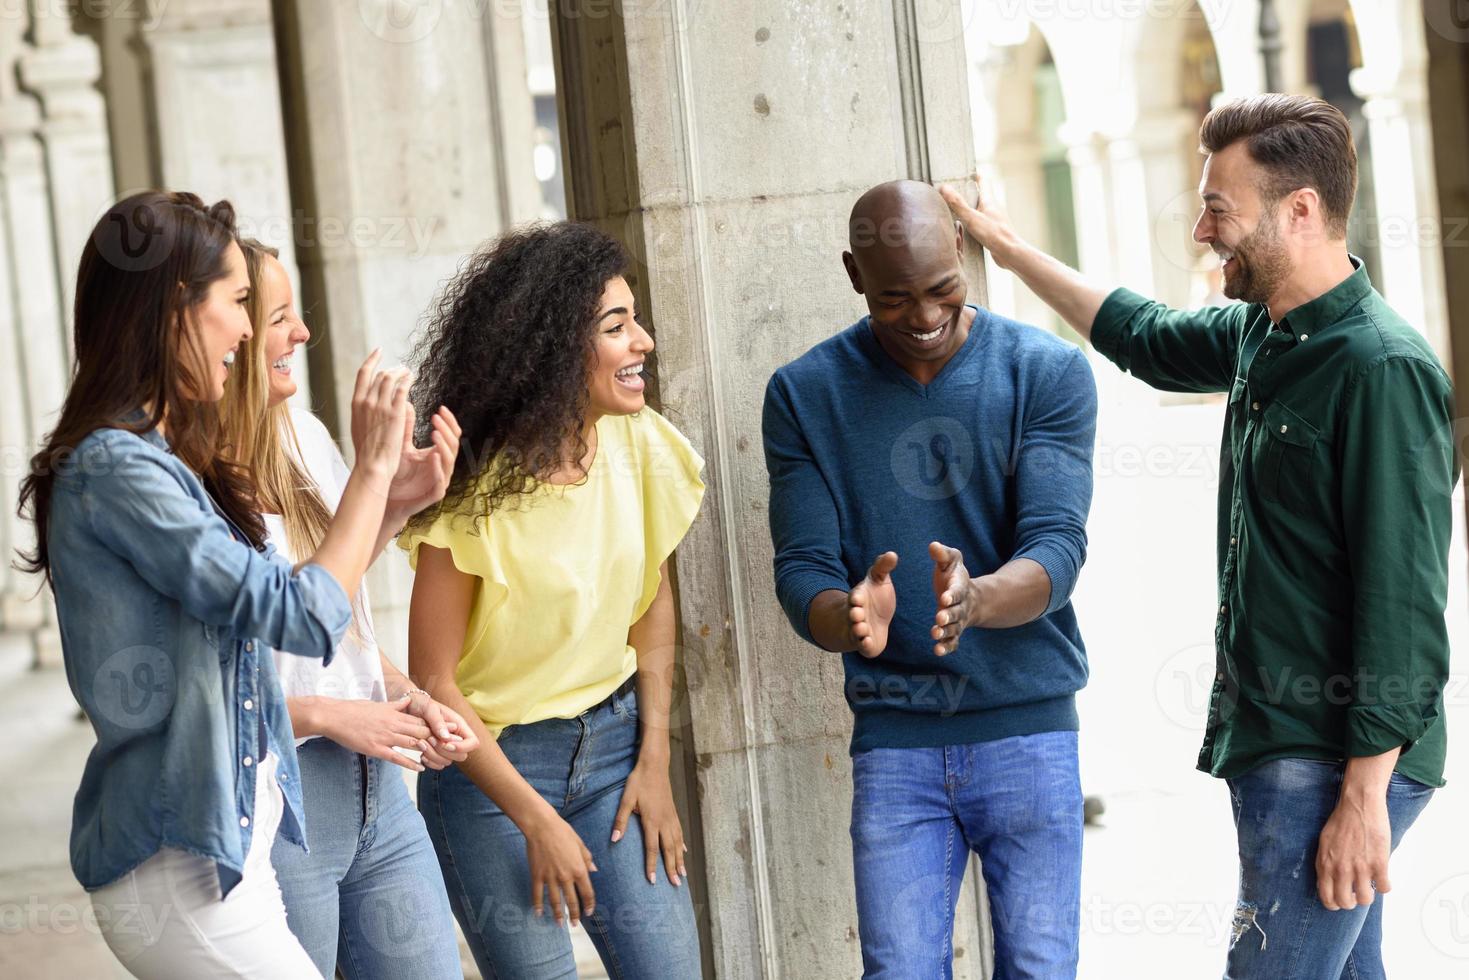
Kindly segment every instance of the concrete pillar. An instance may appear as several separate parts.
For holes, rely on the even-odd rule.
[[[785,621],[773,594],[760,423],[764,387],[772,371],[866,312],[840,267],[848,211],[862,189],[900,176],[957,181],[972,172],[973,152],[958,2],[793,4],[785,0],[709,3],[558,4],[553,16],[571,214],[596,221],[627,242],[638,262],[634,287],[655,328],[661,405],[707,458],[705,506],[675,560],[697,803],[690,817],[704,864],[694,896],[707,920],[710,975],[721,978],[849,978],[861,972],[851,872],[849,730],[840,659],[800,643]],[[956,976],[984,976],[986,949],[976,911],[977,878],[971,873],[956,931]],[[972,299],[986,300],[977,256],[971,254]]]
[[[280,249],[280,257],[299,295],[300,277],[297,271],[278,76],[269,0],[173,0],[157,9],[152,23],[137,39],[148,51],[149,96],[157,140],[157,169],[165,188],[195,192],[208,202],[227,197],[235,207],[241,233]],[[295,401],[303,406],[311,405],[309,379],[303,371]]]
[[[1110,202],[1114,201],[1106,137],[1074,121],[1063,125],[1060,135],[1067,148],[1067,159],[1072,171],[1074,201],[1078,202],[1077,228],[1080,271],[1102,282],[1117,282],[1119,274],[1117,255],[1116,225],[1112,218]],[[1094,202],[1107,202],[1101,214]]]
[[[1141,117],[1125,135],[1108,143],[1107,153],[1111,179],[1118,282],[1176,307],[1188,306],[1191,279],[1196,263],[1196,251],[1190,247],[1192,224],[1198,213],[1198,196],[1190,165],[1197,152],[1197,121],[1189,111],[1179,110],[1152,110]]]
[[[352,378],[363,359],[377,345],[385,349],[384,367],[399,363],[410,353],[410,336],[443,280],[452,275],[465,255],[504,227],[505,216],[486,37],[495,27],[486,16],[497,4],[404,4],[396,0],[326,3],[315,0],[275,0],[274,13],[297,260],[302,276],[302,303],[315,338],[309,359],[317,410],[345,443]],[[405,661],[410,573],[402,558],[392,555],[376,564],[371,575],[375,618],[385,651],[401,664]]]
[[[31,0],[33,15],[32,46],[19,60],[21,86],[38,98],[44,114],[38,131],[43,146],[55,247],[56,274],[61,299],[62,335],[70,356],[70,326],[77,263],[84,244],[99,213],[112,203],[113,186],[104,101],[96,86],[102,72],[97,45],[91,38],[74,33],[70,12],[72,5],[64,0]],[[59,408],[62,391],[51,393]]]
[[[1469,230],[1447,226],[1441,219],[1436,188],[1426,77],[1425,19],[1414,10],[1414,4],[1388,4],[1378,0],[1355,0],[1353,7],[1363,54],[1363,66],[1349,78],[1354,92],[1364,100],[1363,112],[1370,132],[1380,263],[1382,282],[1377,285],[1391,305],[1420,330],[1443,357],[1448,351],[1447,312],[1444,303],[1444,260],[1440,248],[1452,235],[1457,242],[1469,241]],[[1436,32],[1443,20],[1427,22]]]

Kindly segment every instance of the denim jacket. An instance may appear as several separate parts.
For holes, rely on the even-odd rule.
[[[97,733],[74,804],[70,862],[80,883],[89,890],[111,883],[167,845],[216,861],[223,894],[237,885],[252,838],[256,763],[268,750],[279,760],[278,777],[286,805],[280,833],[304,848],[303,810],[290,721],[274,670],[270,647],[328,661],[350,620],[350,604],[340,584],[320,566],[308,563],[298,572],[271,548],[256,552],[222,515],[195,474],[172,454],[156,430],[140,435],[109,427],[90,433],[56,474],[47,542],[68,683]]]

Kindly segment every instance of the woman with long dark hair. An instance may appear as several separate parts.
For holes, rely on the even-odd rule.
[[[315,966],[289,931],[269,858],[275,833],[303,842],[302,809],[291,729],[267,648],[329,659],[350,618],[350,601],[375,551],[409,421],[406,371],[374,374],[372,357],[356,377],[352,425],[358,460],[333,521],[313,554],[294,567],[266,545],[251,474],[221,450],[216,409],[240,344],[251,337],[248,276],[227,201],[208,206],[191,193],[144,192],[121,201],[102,215],[83,251],[76,284],[74,374],[58,423],[34,458],[21,492],[22,509],[36,524],[36,547],[21,567],[45,575],[54,592],[68,680],[97,734],[75,803],[70,858],[77,878],[90,893],[103,936],[124,966],[137,977],[315,977]]]
[[[703,498],[702,459],[672,425],[645,404],[642,372],[654,341],[638,320],[620,245],[589,226],[563,222],[510,232],[473,256],[443,294],[419,354],[418,406],[450,406],[463,428],[463,447],[444,502],[412,521],[401,540],[417,570],[410,613],[410,676],[468,720],[482,743],[463,763],[419,775],[419,799],[459,921],[482,974],[529,980],[576,975],[564,917],[585,925],[611,976],[684,980],[701,972],[698,942],[685,875],[683,834],[670,786],[669,721],[674,663],[674,612],[666,561],[689,527]]]

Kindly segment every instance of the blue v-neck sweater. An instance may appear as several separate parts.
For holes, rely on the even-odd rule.
[[[1086,656],[1070,598],[1085,556],[1085,524],[1091,499],[1096,393],[1088,362],[1079,348],[1042,331],[978,309],[968,338],[930,384],[920,385],[881,349],[866,317],[777,371],[767,386],[763,417],[777,596],[795,630],[810,643],[809,604],[824,589],[848,590],[864,577],[873,559],[887,550],[896,551],[897,610],[885,652],[873,659],[845,653],[846,699],[856,715],[851,749],[956,745],[1079,727],[1074,695],[1087,681]],[[937,658],[929,634],[936,608],[928,544],[935,539],[960,550],[971,577],[994,571],[1013,558],[1029,558],[1043,566],[1051,581],[1050,602],[1041,618],[1015,629],[967,629],[953,654]]]

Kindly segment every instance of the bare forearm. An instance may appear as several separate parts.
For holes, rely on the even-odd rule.
[[[1027,558],[1021,558],[1010,561],[993,573],[977,577],[973,580],[979,599],[969,626],[982,628],[1001,629],[1021,626],[1031,622],[1043,615],[1050,601],[1051,583],[1049,575],[1039,563]]]
[[[808,627],[816,643],[827,651],[840,653],[854,650],[857,644],[852,634],[847,593],[834,589],[819,592],[808,609]]]
[[[303,738],[326,735],[326,706],[323,698],[316,696],[287,697],[287,708],[295,738]]]
[[[421,671],[410,653],[410,679],[437,702],[451,709],[464,718],[479,741],[479,746],[465,761],[456,763],[469,779],[523,831],[540,821],[555,816],[555,811],[529,784],[508,759],[459,687],[451,670]]]
[[[669,758],[672,696],[675,660],[675,610],[665,563],[661,571],[662,576],[658,592],[651,606],[629,631],[629,642],[636,652],[637,660],[636,684],[640,731],[639,759],[666,766]]]
[[[351,474],[334,517],[316,551],[308,561],[322,567],[334,577],[348,596],[356,595],[363,575],[381,549],[377,542],[382,525],[391,474],[360,466]]]
[[[1054,309],[1073,329],[1089,340],[1092,325],[1109,291],[1096,286],[1075,269],[1015,236],[1007,236],[1002,240],[994,242],[989,252],[999,266],[1016,274],[1032,292]]]
[[[1346,763],[1340,796],[1343,801],[1373,800],[1380,801],[1385,799],[1393,771],[1401,754],[1401,746],[1376,756],[1349,758]]]
[[[380,651],[380,661],[384,679],[385,693],[389,701],[393,701],[418,688],[409,677],[396,667],[388,657]]]

